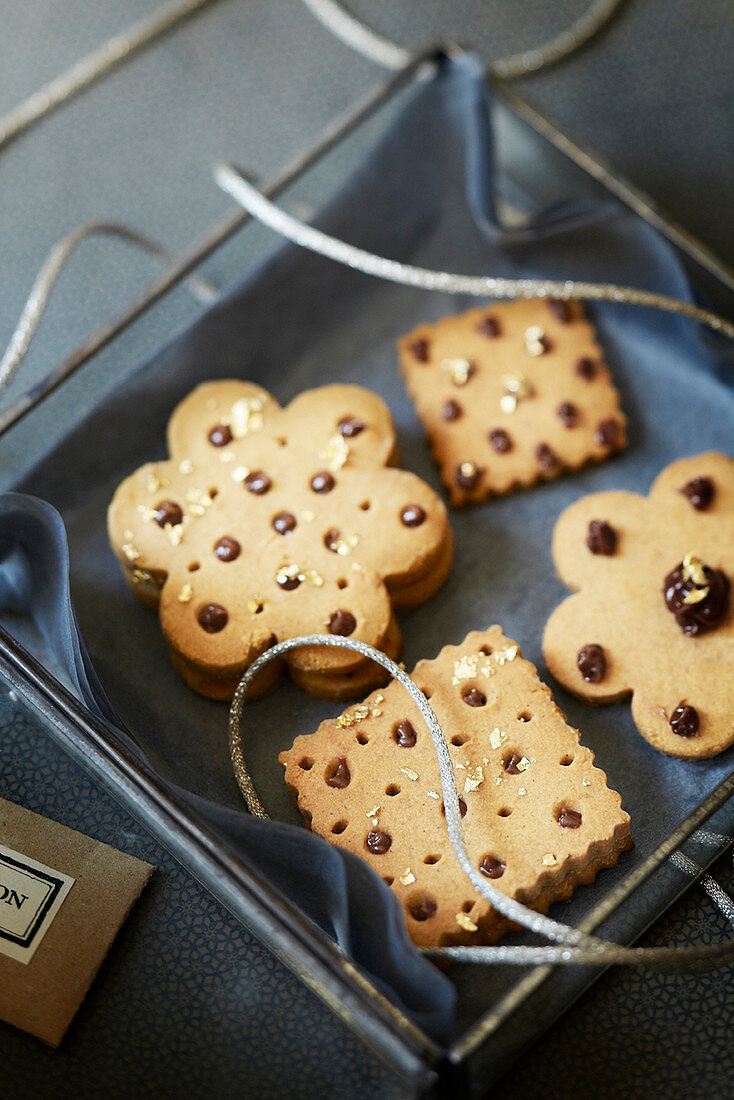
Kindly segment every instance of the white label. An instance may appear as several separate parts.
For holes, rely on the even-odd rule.
[[[0,844],[0,952],[24,964],[29,963],[74,883],[75,879]]]

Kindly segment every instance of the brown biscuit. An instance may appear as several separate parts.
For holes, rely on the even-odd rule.
[[[219,381],[198,386],[176,409],[167,429],[171,460],[144,465],[118,488],[108,513],[111,543],[136,594],[150,607],[159,607],[162,627],[179,671],[195,690],[214,698],[230,698],[245,669],[276,640],[317,632],[353,636],[397,656],[401,640],[393,612],[427,600],[445,579],[451,564],[451,535],[443,502],[413,473],[386,468],[396,457],[395,435],[389,411],[380,397],[358,386],[334,385],[303,393],[284,409],[261,387],[238,381]],[[350,650],[308,647],[290,652],[286,659],[294,679],[311,694],[338,699],[358,696],[385,678],[381,669]],[[276,683],[278,666],[267,667],[255,688],[262,692]]]
[[[632,695],[632,714],[639,731],[657,750],[686,759],[711,757],[734,743],[734,618],[729,591],[734,572],[734,460],[722,454],[711,452],[674,462],[660,473],[647,498],[631,492],[606,492],[583,497],[563,512],[553,534],[553,557],[561,580],[577,592],[557,607],[546,625],[543,647],[549,669],[566,688],[591,703],[612,702]]]
[[[608,788],[604,772],[593,766],[594,753],[579,744],[579,732],[569,727],[532,664],[522,658],[519,648],[496,625],[485,632],[471,632],[459,646],[445,646],[435,659],[418,662],[412,676],[428,697],[447,740],[462,803],[464,834],[470,858],[502,892],[544,913],[554,900],[568,898],[579,883],[591,883],[600,869],[616,864],[621,853],[631,847],[628,816],[621,808],[620,796]],[[495,942],[510,925],[474,890],[451,848],[443,815],[439,767],[431,738],[415,704],[395,681],[333,720],[324,721],[314,734],[297,737],[292,748],[280,755],[289,789],[310,827],[328,840],[361,856],[386,880],[404,905],[409,934],[419,946]]]
[[[494,494],[503,494],[604,459],[626,446],[626,420],[620,409],[618,395],[591,326],[579,302],[520,300],[497,303],[419,327],[398,342],[401,369],[453,506],[477,504]]]

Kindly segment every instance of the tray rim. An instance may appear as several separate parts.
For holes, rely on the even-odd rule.
[[[160,790],[154,781],[106,740],[102,723],[0,625],[0,673],[21,694],[68,751],[102,783],[133,812],[195,877],[344,1021],[399,1077],[426,1092],[456,1079],[454,1075],[555,969],[551,966],[537,966],[444,1049],[427,1036],[343,956],[335,944],[237,856],[188,810]],[[624,205],[658,231],[725,289],[734,292],[734,273],[691,234],[667,218],[652,199],[566,135],[547,116],[505,83],[488,79],[493,94],[508,111]],[[249,214],[237,209],[196,240],[173,265],[150,283],[121,313],[104,324],[50,372],[50,383],[45,378],[0,415],[0,438],[165,295],[250,220]],[[328,125],[318,142],[293,160],[262,190],[273,197],[286,189],[319,159],[397,93],[427,61],[467,52],[451,43],[429,43],[405,67],[373,87],[355,105]],[[639,867],[625,877],[578,927],[594,930],[734,793],[733,770]],[[313,973],[294,952],[304,950],[317,971]]]

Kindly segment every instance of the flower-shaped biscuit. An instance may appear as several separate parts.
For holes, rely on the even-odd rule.
[[[358,386],[332,385],[303,393],[284,409],[261,387],[237,380],[202,384],[177,407],[168,426],[170,460],[143,466],[119,486],[108,512],[110,541],[136,594],[149,607],[159,607],[161,623],[177,668],[193,688],[214,698],[230,698],[243,671],[276,640],[317,632],[352,635],[396,656],[401,641],[392,609],[408,609],[429,598],[445,579],[451,563],[451,535],[443,502],[413,473],[386,468],[396,457],[395,435],[389,411],[380,397]],[[359,655],[343,649],[302,648],[287,655],[292,678],[309,693],[329,698],[352,698],[381,680],[382,670]],[[256,687],[263,692],[274,682],[279,669],[268,666]]]
[[[639,731],[655,748],[674,756],[691,759],[714,756],[734,742],[734,612],[730,598],[730,582],[734,574],[734,459],[712,452],[674,462],[659,474],[647,499],[632,492],[607,492],[582,498],[562,513],[553,535],[553,555],[560,578],[577,592],[560,604],[547,623],[542,646],[549,669],[571,692],[593,703],[616,701],[632,694],[632,713]]]

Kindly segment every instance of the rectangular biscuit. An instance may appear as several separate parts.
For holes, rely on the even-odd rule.
[[[520,300],[498,303],[420,326],[398,342],[400,367],[453,505],[477,504],[494,494],[502,494],[606,458],[626,445],[626,420],[620,409],[619,396],[581,303],[552,300]]]
[[[523,659],[518,646],[495,625],[485,632],[471,632],[459,646],[445,646],[435,659],[419,661],[412,676],[429,699],[446,737],[461,798],[465,841],[471,859],[501,891],[543,913],[553,901],[568,898],[578,883],[592,883],[599,869],[616,865],[620,854],[631,846],[628,814],[621,809],[621,796],[608,787],[605,773],[593,765],[594,753],[579,743],[579,733],[570,727],[531,663]],[[471,886],[450,845],[444,817],[438,763],[431,738],[412,699],[394,682],[321,725],[315,733],[297,737],[291,749],[280,754],[288,787],[311,829],[332,842],[361,856],[386,880],[404,907],[408,931],[418,946],[495,942],[510,926]]]

